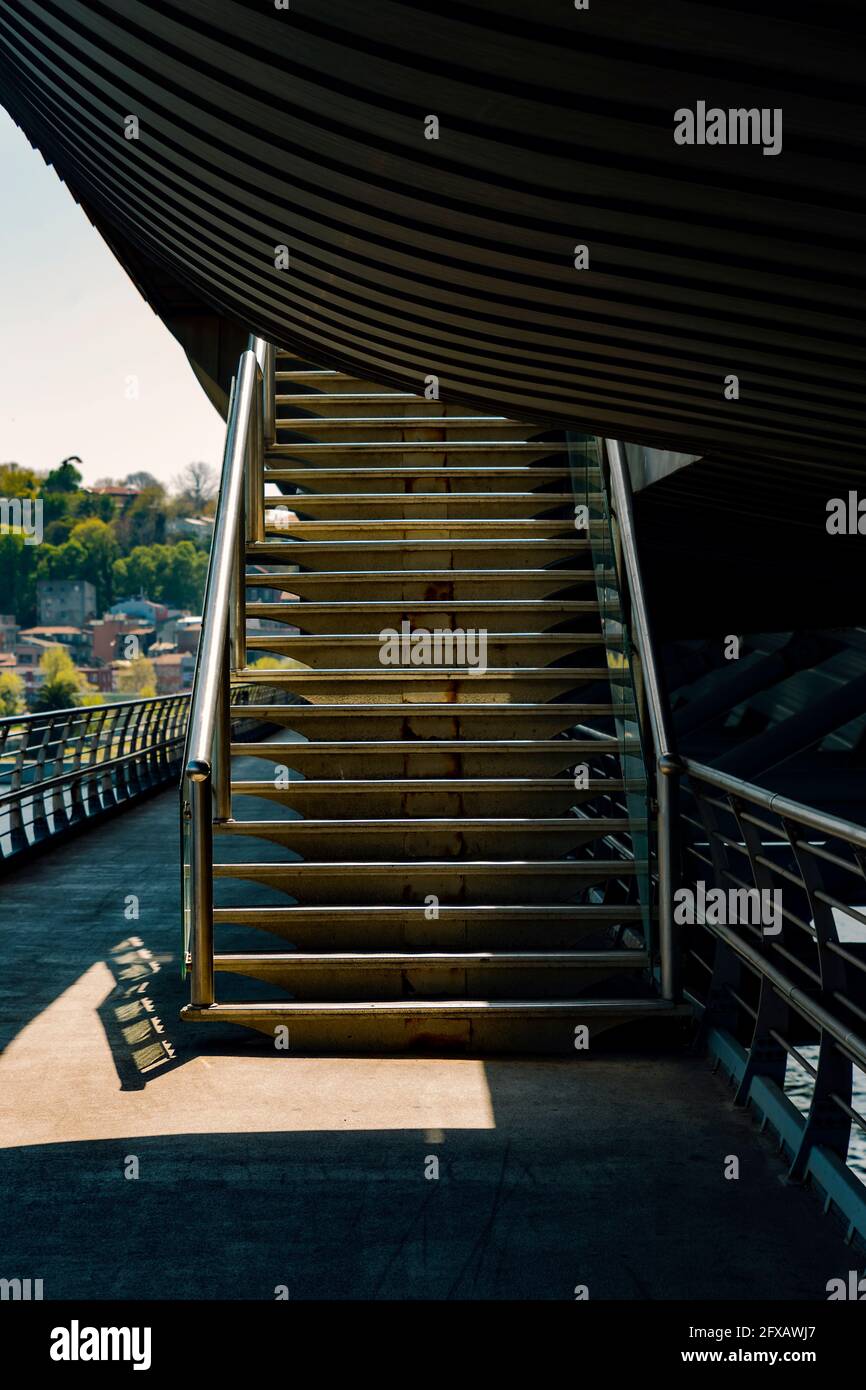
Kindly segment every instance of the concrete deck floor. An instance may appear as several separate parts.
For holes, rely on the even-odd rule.
[[[272,1299],[278,1285],[299,1299],[574,1299],[576,1285],[586,1285],[591,1299],[825,1299],[825,1281],[848,1270],[852,1256],[809,1195],[781,1184],[782,1166],[703,1060],[677,1051],[598,1051],[571,1061],[451,1058],[306,1058],[276,1053],[264,1038],[229,1027],[180,1025],[177,796],[169,791],[29,863],[0,883],[0,1277],[42,1278],[45,1298]],[[740,1158],[740,1180],[724,1180],[725,1160],[732,1153]],[[139,920],[126,919],[129,894],[139,898]],[[439,1180],[426,1178],[433,1157],[439,1161]],[[138,1179],[125,1178],[132,1157],[138,1160]]]

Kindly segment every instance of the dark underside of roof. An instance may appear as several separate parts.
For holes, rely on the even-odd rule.
[[[195,362],[223,384],[236,341],[250,328],[318,363],[414,391],[435,373],[442,397],[526,419],[707,456],[706,461],[652,487],[641,502],[644,542],[658,595],[681,593],[686,553],[706,562],[706,540],[746,573],[754,558],[767,578],[766,522],[783,524],[780,555],[806,538],[790,494],[816,485],[821,505],[858,466],[864,425],[864,232],[866,228],[863,3],[790,4],[779,0],[594,0],[582,11],[570,1],[291,0],[290,8],[231,0],[0,0],[0,99],[72,190],[150,301],[180,335]],[[781,111],[782,150],[674,142],[675,111],[707,107]],[[573,265],[577,245],[588,247],[589,268]],[[725,378],[739,380],[739,399],[725,399]],[[124,138],[129,115],[139,121],[139,139]],[[288,270],[273,264],[280,245],[289,248]],[[432,115],[439,120],[439,139],[424,138]],[[217,349],[207,324],[221,324]]]

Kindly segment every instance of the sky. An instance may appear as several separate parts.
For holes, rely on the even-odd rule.
[[[79,455],[85,483],[145,469],[167,484],[192,459],[220,467],[225,425],[196,381],[184,353],[140,295],[64,185],[0,107],[0,184],[4,193],[0,232],[0,462],[12,461],[41,470],[51,468],[70,455]]]

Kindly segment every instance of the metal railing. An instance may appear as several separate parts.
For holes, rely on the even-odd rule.
[[[603,532],[609,536],[610,554],[602,550],[598,559],[590,520],[590,540],[593,545],[597,588],[605,628],[605,594],[613,585],[617,592],[610,625],[615,635],[603,631],[606,649],[622,666],[616,677],[622,688],[618,697],[631,703],[639,726],[638,735],[624,744],[628,757],[625,775],[634,783],[635,763],[641,762],[646,779],[646,799],[655,832],[646,839],[648,863],[651,848],[655,850],[649,889],[655,888],[657,907],[657,940],[655,952],[661,998],[674,1002],[680,995],[678,943],[673,920],[673,895],[677,880],[678,779],[680,770],[656,655],[637,548],[630,479],[623,450],[618,441],[605,440],[598,462],[599,484],[604,505]],[[569,454],[574,458],[574,448],[569,441]]]
[[[189,694],[180,694],[6,717],[0,720],[0,863],[6,863],[69,832],[171,780],[176,775],[184,740]]]
[[[245,595],[246,546],[264,539],[264,449],[274,439],[274,346],[251,337],[247,350],[241,355],[230,395],[220,489],[203,607],[202,628],[192,692],[181,784],[181,846],[184,942],[184,961],[191,971],[191,1003],[202,1008],[214,1003],[213,954],[213,820],[228,819],[231,808],[230,773],[231,714],[230,673],[246,666]]]
[[[736,1058],[737,1099],[743,1104],[759,1090],[781,1093],[793,1071],[801,1077],[798,1121],[778,1105],[780,1140],[790,1153],[790,1178],[796,1182],[817,1174],[824,1190],[845,1210],[843,1173],[851,1162],[852,1125],[860,1135],[860,1149],[866,1154],[866,1117],[856,1108],[855,1080],[866,1102],[866,857],[866,829],[685,758],[683,833],[683,887],[702,908],[687,938],[690,993],[705,1007],[707,1026],[724,1030]],[[866,1178],[866,1161],[854,1162]],[[716,891],[708,901],[707,883]],[[864,1235],[862,1207],[858,1217]]]

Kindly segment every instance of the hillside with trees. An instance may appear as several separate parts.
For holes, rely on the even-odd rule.
[[[15,463],[0,463],[0,497],[41,500],[43,536],[40,544],[28,544],[24,535],[12,528],[0,533],[0,612],[15,614],[21,628],[36,623],[36,584],[41,579],[85,579],[94,585],[100,612],[122,599],[140,595],[179,609],[201,611],[209,553],[200,539],[172,539],[171,530],[182,519],[207,515],[213,510],[217,476],[205,463],[190,463],[169,490],[147,472],[134,473],[121,480],[103,479],[91,489],[83,486],[78,457],[72,456],[45,475]],[[123,497],[98,488],[127,489]]]

